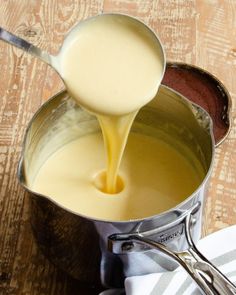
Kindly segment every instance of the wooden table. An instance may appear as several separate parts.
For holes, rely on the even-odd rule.
[[[114,0],[107,1],[87,0],[44,0],[40,1],[32,0],[0,0],[0,22],[1,26],[53,54],[57,52],[67,31],[77,22],[90,16],[103,12],[118,12],[127,13],[138,17],[152,27],[159,35],[164,45],[168,60],[185,62],[200,66],[216,75],[227,87],[232,97],[233,103],[232,117],[234,122],[236,93],[236,0],[155,0],[141,0],[137,1],[127,0],[120,1]],[[97,294],[97,291],[88,290],[76,281],[70,278],[54,267],[40,252],[34,240],[29,223],[29,211],[27,195],[19,184],[16,175],[17,165],[21,150],[23,137],[26,127],[30,119],[39,106],[51,96],[63,88],[63,84],[55,71],[40,61],[27,54],[0,41],[0,71],[1,75],[0,92],[0,294],[45,295]],[[207,200],[207,207],[204,226],[204,235],[236,223],[236,128],[234,124],[226,141],[216,151],[216,157]]]

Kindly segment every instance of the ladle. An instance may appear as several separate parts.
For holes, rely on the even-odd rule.
[[[64,82],[68,92],[85,108],[93,113],[109,115],[121,115],[134,112],[140,107],[140,102],[144,105],[152,99],[157,90],[164,73],[165,67],[165,56],[163,48],[157,35],[149,27],[139,20],[133,17],[122,14],[109,13],[95,16],[82,21],[76,25],[66,34],[59,51],[56,55],[52,55],[21,38],[20,38],[0,27],[0,39],[29,53],[42,60],[56,70]],[[107,98],[108,91],[101,85],[106,85],[107,80],[110,76],[110,67],[117,67],[115,55],[120,54],[119,59],[124,62],[123,58],[135,57],[138,54],[142,54],[143,50],[137,50],[141,53],[131,54],[130,50],[116,50],[127,45],[127,43],[133,44],[138,49],[144,47],[139,45],[145,40],[148,49],[152,47],[150,56],[155,60],[155,76],[149,79],[151,90],[147,89],[145,96],[134,98],[132,95],[129,100],[125,99],[120,99],[119,95]],[[116,88],[113,93],[120,93],[121,89],[125,93],[129,93],[123,85],[127,84],[122,71],[123,66],[120,66],[118,71],[113,71],[118,73],[116,81],[123,81],[116,84]],[[136,89],[136,93],[140,93],[137,89],[138,82],[145,77],[144,72],[140,70],[140,75],[137,75],[137,80],[134,75],[136,67],[130,66],[127,77],[132,77],[133,85],[131,89]],[[90,91],[91,86],[87,86],[89,79],[95,79],[101,77],[95,86],[100,85],[98,88],[105,90],[96,93],[96,99],[94,99],[94,90]],[[78,41],[80,41],[82,49],[77,52],[71,51],[72,43],[77,49]],[[138,62],[142,59],[133,58],[133,63],[137,64],[137,68],[142,69],[143,62]],[[89,62],[94,55],[93,50],[97,53],[96,58],[98,62]],[[108,105],[113,105],[113,99],[116,99],[116,106],[108,109]],[[88,46],[84,52],[88,52],[83,57],[84,46]],[[122,30],[125,32],[122,38],[119,37]],[[109,61],[101,64],[101,61],[106,59]],[[100,69],[105,71],[101,76]],[[94,49],[94,42],[98,42]],[[108,57],[106,55],[106,50],[109,52]],[[124,64],[133,65],[132,62]],[[102,40],[112,40],[108,42]],[[146,66],[151,64],[151,59],[150,64],[146,63]],[[114,63],[109,62],[113,59]],[[114,26],[114,30],[110,29]],[[96,41],[96,34],[98,36]]]

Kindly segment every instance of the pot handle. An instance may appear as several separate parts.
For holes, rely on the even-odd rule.
[[[188,273],[197,284],[200,289],[207,295],[236,295],[236,286],[209,261],[199,252],[194,243],[191,237],[190,229],[191,221],[191,213],[185,217],[185,233],[189,248],[182,252],[176,252],[168,249],[165,245],[146,238],[142,236],[143,235],[138,233],[128,234],[114,234],[108,238],[108,246],[111,251],[118,254],[135,251],[135,244],[141,244],[150,248],[159,250],[166,255],[170,257],[179,263]]]
[[[178,255],[178,260],[185,269],[191,276],[202,290],[208,295],[229,295],[236,294],[236,286],[209,261],[202,254],[197,248],[194,243],[191,237],[190,228],[191,215],[187,215],[185,222],[185,232],[187,240],[189,247],[189,249],[181,253],[174,253]]]

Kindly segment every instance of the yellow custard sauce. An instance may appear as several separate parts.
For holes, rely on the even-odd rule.
[[[102,15],[83,22],[79,27],[72,31],[66,39],[59,55],[60,59],[60,71],[70,94],[82,107],[96,116],[100,125],[102,132],[91,132],[67,143],[63,146],[47,156],[29,185],[32,190],[47,196],[63,207],[79,214],[96,219],[122,221],[148,217],[169,209],[175,206],[195,191],[203,179],[205,174],[195,155],[189,151],[185,156],[177,146],[181,146],[180,142],[176,145],[162,139],[135,132],[130,132],[131,126],[139,109],[155,97],[162,78],[164,68],[163,53],[155,35],[146,26],[134,19],[120,15]],[[186,146],[182,148],[186,153]]]
[[[105,179],[107,193],[114,194],[119,190],[117,182],[118,171],[129,132],[132,123],[138,110],[153,98],[156,94],[162,78],[164,68],[161,49],[156,37],[145,25],[134,19],[126,16],[118,15],[101,15],[83,22],[80,26],[70,33],[64,43],[60,53],[61,67],[60,71],[69,92],[78,103],[96,115],[100,123],[102,129],[107,157],[107,171]]]
[[[194,191],[199,185],[205,174],[199,165],[197,159],[190,153],[184,156],[174,147],[166,142],[153,137],[142,134],[131,132],[122,161],[119,173],[124,183],[123,189],[118,193],[111,196],[98,189],[94,183],[99,182],[99,178],[105,166],[105,161],[103,141],[101,133],[95,133],[81,137],[65,145],[49,157],[42,166],[32,184],[32,189],[45,195],[49,196],[59,204],[65,208],[86,216],[97,219],[121,221],[148,217],[172,208],[182,201]],[[192,163],[196,163],[195,167]]]
[[[69,92],[83,107],[95,114],[117,115],[122,116],[125,114],[135,112],[150,101],[157,93],[163,74],[163,58],[160,46],[155,35],[143,24],[132,18],[120,15],[108,15],[104,14],[87,20],[73,30],[64,41],[63,46],[60,52],[60,71]]]

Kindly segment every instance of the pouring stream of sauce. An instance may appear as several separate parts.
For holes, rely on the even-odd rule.
[[[144,24],[130,17],[119,15],[102,15],[86,21],[69,34],[69,36],[65,41],[59,56],[61,60],[61,67],[60,71],[69,92],[78,102],[78,103],[97,116],[101,126],[107,155],[107,163],[106,192],[110,194],[117,193],[120,189],[117,185],[117,176],[122,156],[127,140],[132,123],[139,109],[152,99],[156,94],[162,78],[164,68],[161,49],[158,41],[155,35]]]

